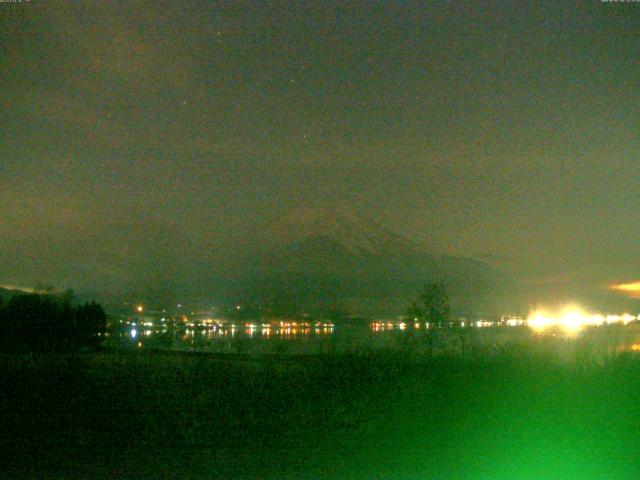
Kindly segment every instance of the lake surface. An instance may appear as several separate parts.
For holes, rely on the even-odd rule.
[[[207,326],[196,326],[181,328],[135,324],[124,325],[110,340],[111,344],[125,348],[146,348],[219,353],[299,354],[333,354],[383,351],[421,354],[486,355],[522,350],[554,353],[563,358],[593,357],[599,359],[621,352],[640,352],[640,323],[591,327],[577,333],[568,334],[561,331],[537,333],[525,326],[497,326],[486,328],[471,327],[459,328],[441,328],[436,333],[417,330],[407,330],[399,323],[385,323],[385,328],[380,328],[380,322],[369,322],[337,324],[319,322],[310,324],[293,322],[278,324],[266,324],[252,323],[243,325]]]

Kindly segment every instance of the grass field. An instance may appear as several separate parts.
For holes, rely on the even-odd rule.
[[[328,356],[229,355],[225,356],[148,352],[106,353],[76,355],[0,356],[2,444],[1,474],[5,478],[133,478],[488,479],[631,479],[640,477],[640,361],[630,355],[616,356],[604,365],[579,366],[538,355],[506,354],[488,359],[442,358],[430,361],[385,354]]]

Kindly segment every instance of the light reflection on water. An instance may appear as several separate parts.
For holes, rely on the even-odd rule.
[[[194,350],[218,353],[276,353],[309,354],[359,352],[383,350],[425,354],[428,335],[435,334],[438,340],[434,351],[432,346],[429,353],[465,354],[501,352],[509,344],[516,344],[521,348],[535,348],[545,351],[554,351],[564,357],[581,354],[599,357],[621,352],[640,353],[640,326],[637,322],[627,325],[588,328],[578,335],[568,335],[561,331],[551,331],[541,334],[523,326],[514,327],[498,326],[484,328],[468,327],[446,327],[435,330],[428,325],[413,324],[409,325],[391,322],[377,322],[357,324],[294,324],[281,322],[281,324],[214,325],[177,328],[164,325],[142,329],[132,326],[116,337],[123,345],[176,350]]]
[[[309,354],[335,352],[337,348],[343,351],[348,350],[347,346],[341,346],[343,337],[335,334],[335,326],[328,322],[303,323],[297,322],[284,322],[264,324],[256,323],[247,324],[203,325],[192,324],[180,325],[151,325],[142,330],[133,322],[122,325],[121,332],[111,337],[121,346],[132,346],[159,349],[209,351],[215,353],[282,353]]]

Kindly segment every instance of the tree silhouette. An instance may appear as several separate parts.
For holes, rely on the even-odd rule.
[[[85,305],[74,306],[72,292],[58,296],[47,294],[30,294],[13,296],[8,303],[0,308],[0,347],[3,351],[26,352],[57,351],[77,350],[83,348],[96,348],[102,340],[106,327],[106,315],[101,306],[93,302]]]
[[[76,307],[74,322],[74,327],[75,331],[73,337],[76,341],[78,346],[95,348],[99,346],[106,330],[107,322],[107,318],[106,314],[101,306],[94,302],[92,302]]]
[[[441,327],[448,321],[450,312],[450,307],[447,290],[444,284],[440,283],[428,283],[424,288],[417,298],[407,310],[407,325],[412,333],[414,330],[414,323],[417,322],[421,324],[425,332],[421,337],[426,346],[429,357],[432,357],[435,347],[441,336]]]
[[[437,328],[442,326],[449,319],[450,309],[448,293],[444,284],[440,283],[429,283],[424,288],[417,298],[408,309],[408,314],[411,319],[421,322],[427,322],[431,328]]]

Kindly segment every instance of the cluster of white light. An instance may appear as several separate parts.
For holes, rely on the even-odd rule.
[[[625,325],[638,319],[631,314],[615,315],[605,315],[588,313],[576,306],[568,306],[552,313],[546,310],[538,310],[530,314],[526,322],[528,326],[537,331],[543,331],[554,328],[559,328],[569,333],[576,333],[584,328],[592,326],[599,326],[613,324],[621,324]]]
[[[490,327],[494,326],[494,322],[490,322],[485,320],[479,320],[477,321],[476,322],[476,327],[481,328]]]
[[[513,318],[508,318],[503,320],[507,326],[513,327],[523,325],[525,322],[525,320],[521,318],[517,317]]]

